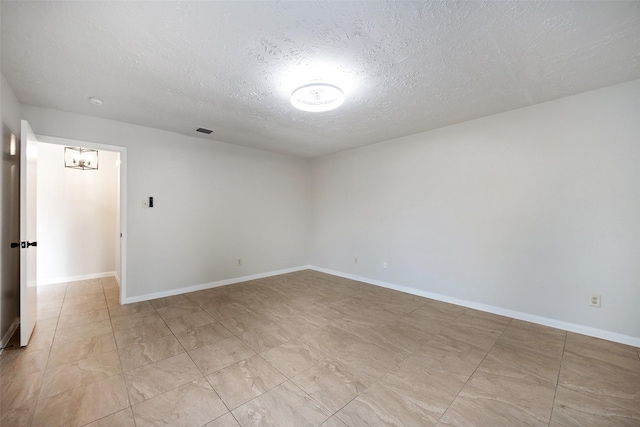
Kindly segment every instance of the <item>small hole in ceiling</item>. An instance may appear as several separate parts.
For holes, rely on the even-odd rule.
[[[101,98],[94,96],[92,96],[88,98],[89,103],[96,106],[102,106],[104,102]]]
[[[207,134],[210,134],[214,131],[206,128],[199,128],[195,131]]]

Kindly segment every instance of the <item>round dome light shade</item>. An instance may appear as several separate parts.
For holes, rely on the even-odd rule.
[[[344,92],[336,86],[323,83],[312,83],[300,87],[293,91],[291,95],[291,104],[298,109],[310,112],[322,112],[332,110],[339,107],[344,101]]]

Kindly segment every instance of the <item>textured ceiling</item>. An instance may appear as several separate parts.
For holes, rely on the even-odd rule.
[[[53,108],[143,125],[194,136],[307,157],[313,157],[453,124],[626,81],[640,78],[640,2],[572,2],[550,1],[510,2],[151,2],[2,2],[2,71],[22,103]],[[317,78],[341,86],[347,98],[343,106],[329,113],[306,113],[293,109],[288,100],[294,88]],[[91,106],[87,101],[89,95],[104,98],[103,107]],[[209,136],[194,132],[199,126],[216,130]]]

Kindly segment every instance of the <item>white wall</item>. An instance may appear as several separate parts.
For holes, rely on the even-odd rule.
[[[64,146],[39,142],[38,161],[38,284],[63,282],[84,276],[94,276],[116,272],[116,249],[120,241],[116,239],[118,211],[118,183],[119,169],[116,164],[120,154],[107,151],[99,151],[99,170],[77,170],[64,167]]]
[[[623,335],[622,339],[640,345],[640,118],[640,80],[461,124],[316,159],[312,162],[312,218],[310,262],[314,266],[464,302],[479,304],[558,321]],[[602,309],[588,307],[589,293],[602,293]],[[389,262],[389,269],[382,269],[382,262]]]
[[[135,298],[207,283],[303,266],[308,263],[308,161],[290,156],[281,155],[129,124],[37,107],[22,105],[22,113],[37,134],[126,147],[127,199],[127,273],[126,298]],[[156,208],[146,209],[141,208],[142,199],[154,196]],[[242,258],[242,266],[236,265],[237,258]]]
[[[640,143],[640,80],[318,159],[311,162],[311,188],[308,161],[127,124],[25,105],[21,110],[37,133],[127,147],[128,195],[128,297],[143,296],[193,285],[306,265],[308,253],[313,266],[463,302],[612,333],[611,337],[640,343],[640,314],[635,305],[640,299]],[[602,309],[587,307],[589,292],[602,293]],[[142,198],[154,195],[157,208],[140,209]],[[244,260],[240,268],[234,264],[239,256]]]

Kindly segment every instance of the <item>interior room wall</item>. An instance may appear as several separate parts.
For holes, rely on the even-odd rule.
[[[11,87],[4,76],[0,72],[0,123],[2,134],[2,162],[0,162],[0,176],[2,176],[2,185],[0,185],[0,198],[2,205],[0,221],[2,225],[0,239],[0,276],[1,280],[0,297],[0,345],[7,339],[11,328],[15,327],[18,314],[19,268],[19,249],[10,249],[10,243],[19,241],[19,221],[16,228],[16,218],[19,214],[19,205],[15,205],[19,197],[19,168],[18,157],[10,153],[10,142],[11,134],[15,135],[15,142],[19,150],[20,124],[20,105]]]
[[[308,264],[308,229],[309,185],[307,160],[149,128],[50,109],[23,105],[22,113],[37,134],[126,147],[127,199],[127,270],[126,299],[138,299],[208,283],[302,267]],[[142,202],[150,196],[154,197],[154,208],[142,208]]]
[[[640,344],[640,221],[640,80],[614,86],[465,123],[315,159],[311,163],[312,196],[310,244],[310,265],[443,299],[541,320],[550,324],[578,326],[611,338]],[[588,306],[590,293],[601,294],[601,309]]]
[[[38,284],[58,283],[113,274],[116,270],[116,248],[120,241],[116,239],[118,211],[118,183],[119,169],[116,162],[119,158],[119,153],[99,150],[99,170],[79,170],[64,167],[64,146],[40,142],[38,148],[38,273]]]
[[[300,159],[122,123],[32,106],[20,107],[36,133],[128,147],[129,297],[146,296],[204,283],[301,266],[308,263],[329,271],[477,307],[532,317],[562,326],[571,325],[609,333],[607,338],[640,339],[640,315],[633,303],[639,299],[640,212],[638,123],[640,80],[321,158],[311,161]],[[602,294],[602,308],[588,307],[589,293]],[[156,208],[144,209],[139,206],[148,195],[156,198]]]

